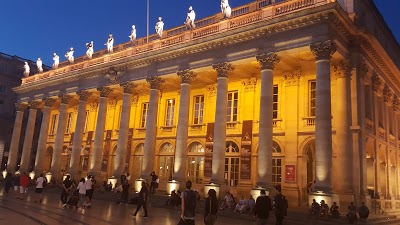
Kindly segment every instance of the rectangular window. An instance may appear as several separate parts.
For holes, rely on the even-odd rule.
[[[204,105],[204,95],[198,95],[200,96],[195,96],[194,99],[193,124],[201,124],[203,123]]]
[[[56,127],[58,122],[58,114],[56,114],[52,116],[51,124],[50,125],[50,134],[54,135],[56,131]]]
[[[89,110],[86,110],[85,117],[85,118],[84,133],[88,132],[87,131],[89,116]]]
[[[174,156],[160,156],[159,171],[159,177],[160,181],[165,181],[172,180],[173,173],[174,169]]]
[[[68,134],[71,133],[72,123],[72,113],[68,113],[67,120],[66,132],[64,133]]]
[[[240,159],[239,157],[226,157],[225,160],[225,171],[224,175],[225,183],[231,187],[237,187],[239,182],[239,169],[240,163],[239,165]]]
[[[316,81],[310,81],[309,84],[309,116],[311,117],[315,117],[316,101]]]
[[[148,114],[149,103],[147,102],[146,102],[142,104],[141,123],[141,128],[145,128],[146,127],[146,123]]]
[[[278,85],[274,85],[273,88],[273,119],[278,119]]]
[[[195,183],[200,184],[203,182],[204,178],[204,157],[202,156],[189,156],[188,159],[188,175],[187,180],[190,180]]]
[[[281,184],[282,178],[282,163],[281,159],[273,158],[272,161],[272,181],[274,185],[276,185]]]
[[[383,110],[384,105],[383,98],[381,97],[377,97],[377,101],[378,115],[378,123],[380,127],[385,128],[383,124],[384,119]]]
[[[173,99],[168,99],[167,102],[166,111],[165,126],[173,126],[174,122],[174,116],[175,100]]]
[[[227,122],[233,122],[237,121],[238,100],[238,92],[236,91],[232,92],[229,92],[228,95],[228,100],[227,117]]]

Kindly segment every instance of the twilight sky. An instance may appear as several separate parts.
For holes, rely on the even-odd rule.
[[[111,32],[115,40],[114,46],[128,41],[132,24],[136,25],[138,38],[146,36],[146,0],[99,0],[93,1],[71,0],[66,1],[42,0],[31,1],[23,0],[13,0],[11,1],[2,1],[0,11],[0,27],[1,31],[0,40],[0,52],[11,55],[15,55],[35,61],[40,56],[46,65],[52,66],[52,53],[57,52],[61,61],[65,61],[64,55],[71,46],[75,48],[75,57],[84,55],[86,50],[85,43],[94,41],[94,50],[106,49],[104,44]],[[192,5],[196,13],[196,20],[220,12],[220,0],[150,0],[150,34],[155,34],[154,26],[157,21],[158,16],[162,16],[165,24],[164,29],[169,29],[183,24],[186,17],[187,8]],[[399,14],[400,0],[374,0],[374,1],[399,43],[400,39],[400,18]],[[232,8],[248,3],[254,0],[229,0]]]

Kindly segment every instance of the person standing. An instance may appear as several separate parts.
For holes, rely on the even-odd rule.
[[[121,200],[120,204],[127,204],[128,202],[129,195],[129,191],[130,185],[129,186],[128,180],[124,179],[124,184],[123,182],[122,187]]]
[[[93,194],[93,187],[94,185],[93,180],[93,176],[89,175],[88,174],[88,178],[85,182],[86,194],[86,204],[85,202],[84,207],[86,207],[90,208],[91,206],[91,202]]]
[[[192,181],[187,181],[186,184],[186,189],[181,195],[181,216],[179,224],[190,225],[194,225],[195,223],[195,210],[197,198],[197,195],[195,191],[191,190],[192,185]]]
[[[23,199],[24,199],[24,198],[26,194],[29,183],[30,178],[29,178],[25,172],[24,172],[22,176],[20,178],[20,198]]]
[[[8,172],[6,175],[6,176],[4,180],[4,188],[5,194],[8,194],[10,189],[12,186],[13,176],[12,178],[12,173]]]
[[[218,207],[218,200],[216,196],[216,192],[214,189],[210,189],[208,192],[208,196],[206,200],[205,206],[204,221],[205,225],[214,225],[216,221],[217,217]]]
[[[84,207],[85,208],[86,189],[85,180],[85,178],[81,178],[79,183],[77,187],[79,194],[79,204],[83,210]]]
[[[149,191],[148,189],[145,181],[142,181],[141,187],[142,186],[140,191],[139,194],[138,204],[136,210],[132,215],[134,217],[136,217],[136,215],[141,208],[142,207],[143,207],[145,214],[143,217],[147,218],[148,216],[147,207],[147,203],[149,196]]]
[[[63,208],[65,208],[67,204],[68,197],[71,189],[72,189],[73,183],[70,179],[70,175],[67,175],[64,181],[63,182],[63,187],[61,195],[61,201],[63,205]]]
[[[254,216],[256,219],[256,224],[259,225],[266,225],[269,217],[269,213],[272,209],[271,199],[266,195],[266,191],[265,190],[261,190],[260,192],[260,196],[257,198],[254,209]]]
[[[154,170],[150,175],[152,179],[150,186],[150,193],[154,194],[155,193],[157,188],[158,188],[158,177],[155,173]]]
[[[43,191],[46,180],[45,179],[43,176],[43,174],[40,174],[39,179],[38,177],[36,181],[36,185],[35,194],[36,192],[39,196],[39,203],[43,202],[42,201],[43,195]],[[37,200],[36,200],[33,202],[37,202]]]
[[[276,225],[282,225],[284,217],[287,216],[287,212],[288,204],[286,197],[281,193],[281,186],[279,185],[275,187],[277,194],[274,199],[275,207]]]
[[[18,171],[14,173],[16,174],[15,175],[13,181],[14,189],[14,193],[13,197],[16,198],[20,197],[19,196],[20,182],[20,172]]]

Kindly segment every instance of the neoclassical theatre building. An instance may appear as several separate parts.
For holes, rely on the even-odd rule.
[[[202,193],[206,185],[211,183],[235,194],[248,196],[254,187],[270,188],[279,183],[291,205],[304,205],[309,200],[307,186],[315,181],[312,192],[338,196],[341,204],[364,201],[371,197],[378,198],[386,209],[395,210],[400,208],[399,169],[400,125],[400,99],[399,46],[371,0],[260,0],[232,9],[232,17],[225,19],[219,14],[196,21],[196,28],[188,31],[184,26],[165,30],[161,39],[155,35],[139,39],[134,43],[125,43],[114,47],[114,53],[108,54],[103,50],[95,53],[90,60],[83,56],[77,58],[73,64],[64,61],[57,69],[23,78],[21,85],[13,89],[20,95],[7,168],[12,172],[18,164],[18,144],[23,140],[22,158],[19,164],[21,172],[48,172],[61,181],[62,171],[66,171],[76,178],[93,173],[98,181],[130,172],[132,185],[137,178],[148,179],[153,170],[160,176],[160,190],[167,190],[168,182],[192,180],[196,189]],[[39,109],[43,113],[39,138],[33,141],[32,131]],[[21,137],[21,119],[24,113],[29,113],[26,133]],[[31,146],[34,141],[38,142],[36,160],[30,162]]]

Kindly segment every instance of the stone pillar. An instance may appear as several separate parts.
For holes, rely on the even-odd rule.
[[[30,103],[29,115],[25,133],[25,137],[24,140],[22,153],[20,165],[20,169],[21,173],[26,172],[27,174],[31,171],[27,171],[29,170],[30,158],[32,148],[32,144],[35,125],[37,112],[37,109],[40,104],[40,102],[36,102],[34,101]]]
[[[392,102],[394,113],[394,121],[395,127],[394,125],[395,144],[397,146],[399,146],[399,140],[398,140],[400,135],[399,130],[398,124],[399,120],[400,106],[400,100],[397,95],[395,95]],[[396,163],[395,176],[396,180],[394,181],[396,184],[396,193],[394,193],[395,197],[398,198],[400,194],[400,189],[399,191],[400,186],[399,185],[400,181],[399,176],[399,170],[400,162],[399,151],[397,148],[396,155]]]
[[[22,123],[24,111],[27,108],[28,104],[24,103],[17,103],[15,104],[16,110],[16,116],[13,130],[8,159],[7,166],[7,171],[12,171],[16,170],[19,148],[19,142],[20,140]]]
[[[126,158],[128,143],[129,128],[131,107],[134,84],[131,82],[127,82],[119,84],[124,89],[123,98],[122,109],[119,127],[119,131],[117,147],[114,165],[114,169],[113,176],[117,178],[122,174],[125,168]]]
[[[60,174],[61,160],[63,148],[65,131],[66,131],[66,128],[68,116],[67,111],[69,102],[72,98],[72,96],[64,94],[60,94],[59,97],[61,101],[60,108],[60,113],[57,128],[54,147],[53,155],[52,156],[51,167],[50,171],[56,179],[60,178],[59,176]]]
[[[72,150],[70,163],[68,171],[75,180],[80,178],[79,177],[78,172],[80,168],[80,160],[81,156],[82,144],[83,135],[85,127],[86,111],[87,101],[91,94],[90,92],[81,90],[81,91],[76,92],[79,97],[78,111],[75,129],[73,142],[72,145]]]
[[[217,73],[217,89],[216,106],[214,136],[213,154],[212,161],[212,176],[210,182],[219,185],[223,185],[224,183],[225,160],[226,140],[227,109],[228,79],[229,74],[233,71],[234,67],[230,64],[225,62],[223,63],[213,64],[212,67]]]
[[[258,174],[257,187],[264,188],[271,190],[273,189],[272,178],[272,150],[273,128],[273,74],[275,66],[280,60],[278,56],[275,53],[271,52],[269,53],[264,53],[256,56],[257,60],[261,66],[261,80],[260,103],[259,133],[258,162],[257,161]]]
[[[189,117],[190,95],[190,85],[193,80],[195,76],[193,72],[189,70],[182,70],[177,72],[177,74],[181,79],[180,99],[179,114],[177,130],[176,145],[175,155],[174,174],[174,179],[181,183],[186,181],[187,157],[187,143],[188,137]]]
[[[150,85],[150,94],[149,107],[148,114],[146,122],[146,136],[144,146],[144,153],[142,167],[142,171],[141,178],[146,179],[150,179],[150,174],[154,168],[155,149],[157,130],[157,120],[158,106],[160,91],[160,87],[163,81],[160,77],[154,76],[150,76],[145,79]]]
[[[332,126],[331,97],[330,66],[331,62],[330,61],[332,55],[336,50],[334,44],[329,39],[328,41],[320,42],[310,45],[311,50],[316,58],[316,123],[315,127],[316,165],[316,177],[315,192],[327,194],[332,194]]]
[[[34,170],[35,170],[36,174],[38,174],[42,173],[45,168],[44,167],[44,159],[45,157],[47,140],[49,127],[50,117],[51,108],[57,100],[53,98],[47,98],[42,100],[44,101],[44,106],[42,110],[43,114],[40,131],[37,150]]]
[[[379,118],[378,107],[382,107],[377,103],[379,103],[378,98],[378,96],[381,96],[381,86],[382,82],[380,78],[375,74],[374,73],[371,77],[371,83],[373,91],[373,112],[374,126],[374,130],[378,136],[380,124],[379,126]],[[378,174],[379,174],[381,163],[381,158],[379,155],[379,148],[380,144],[377,140],[378,137],[374,140],[375,153],[374,151],[375,157],[374,166],[375,176],[374,174],[375,186],[375,193],[376,197],[378,196],[381,198],[381,186]]]
[[[383,91],[383,98],[385,105],[384,103],[383,115],[384,113],[386,119],[383,122],[385,127],[386,133],[386,142],[389,143],[386,147],[387,162],[386,165],[386,175],[385,175],[387,179],[386,186],[386,199],[390,199],[396,196],[393,196],[392,183],[392,176],[391,178],[392,170],[392,166],[391,166],[393,163],[391,159],[390,148],[390,124],[388,123],[392,123],[395,121],[389,121],[389,108],[392,104],[393,93],[387,85],[385,85],[385,87]]]
[[[99,175],[101,171],[102,157],[104,145],[104,138],[105,132],[104,134],[105,126],[107,109],[107,105],[108,97],[113,90],[108,87],[98,87],[97,89],[100,93],[100,100],[98,110],[96,125],[93,148],[93,152],[91,156],[90,163],[89,173],[93,175]]]

